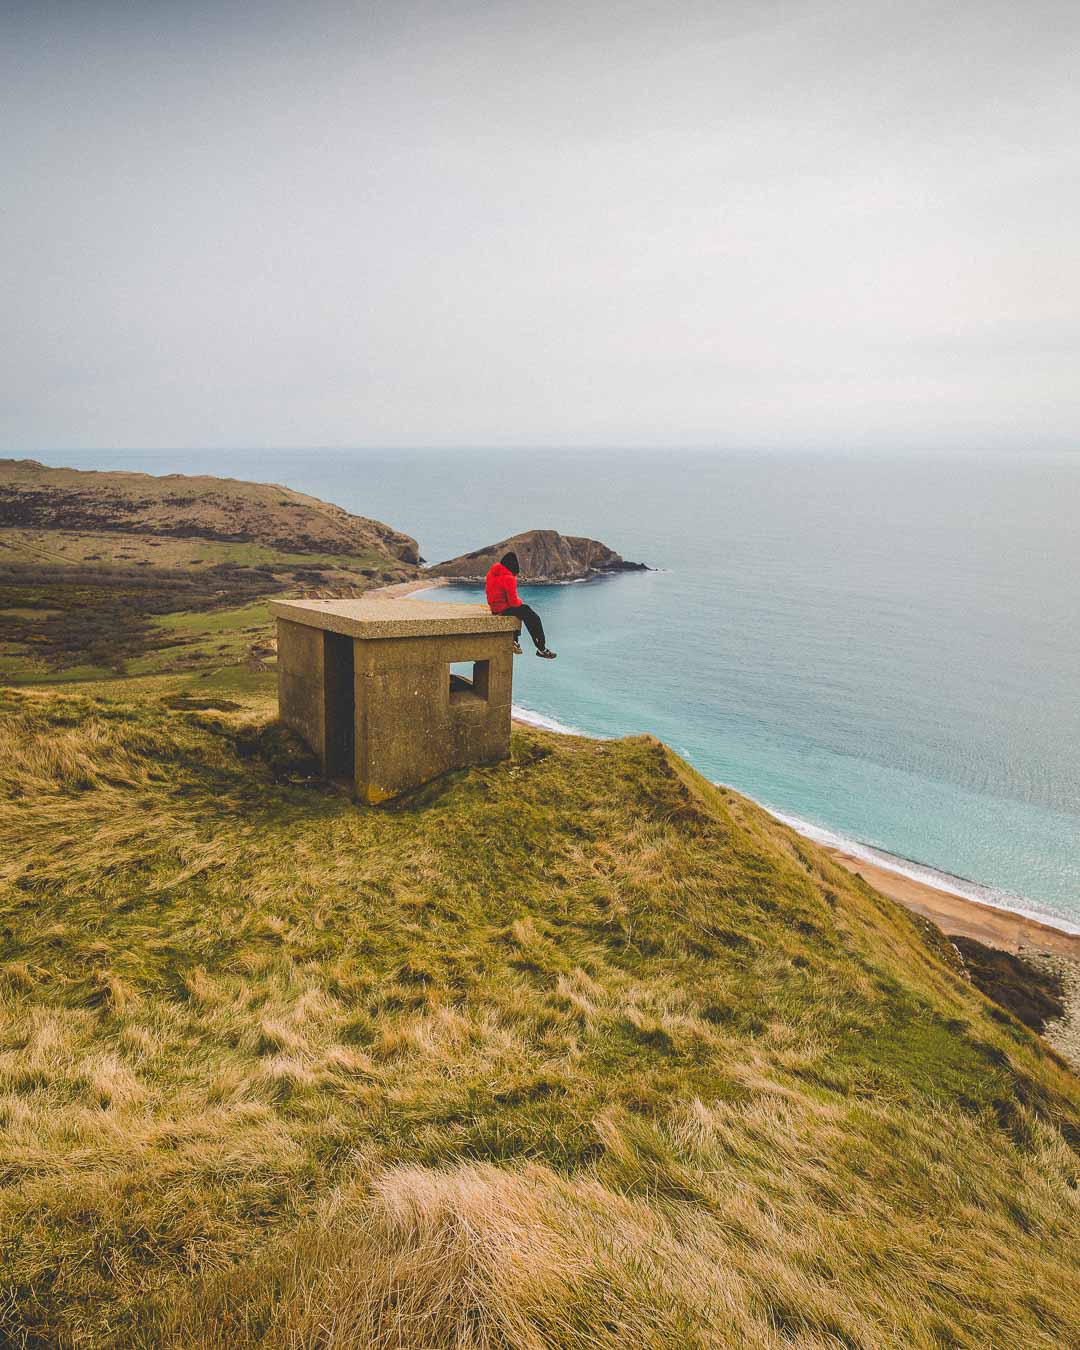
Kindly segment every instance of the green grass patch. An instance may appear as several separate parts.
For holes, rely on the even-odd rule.
[[[154,620],[154,626],[161,631],[191,634],[214,634],[234,631],[247,628],[253,631],[263,631],[270,625],[271,619],[265,602],[258,601],[244,606],[207,612],[179,612],[160,616]]]
[[[252,643],[267,646],[274,634],[265,599],[295,589],[350,595],[383,583],[411,577],[416,569],[377,553],[319,554],[277,550],[264,544],[151,534],[40,529],[0,530],[0,608],[7,640],[0,652],[0,678],[16,683],[95,678],[99,672],[140,676],[248,660]]]

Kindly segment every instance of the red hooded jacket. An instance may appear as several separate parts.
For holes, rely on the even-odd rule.
[[[486,578],[486,597],[492,614],[500,614],[509,607],[514,607],[521,604],[517,591],[515,575],[501,563],[495,563],[488,572]]]

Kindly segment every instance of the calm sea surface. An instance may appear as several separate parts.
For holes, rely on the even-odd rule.
[[[417,537],[431,562],[533,527],[590,535],[660,571],[522,593],[542,612],[558,662],[517,659],[515,702],[556,723],[603,736],[649,730],[669,743],[703,771],[831,838],[839,836],[978,884],[957,890],[1080,925],[1080,457],[781,456],[699,452],[114,452],[53,452],[36,457],[73,467],[215,474],[283,483],[387,522]]]

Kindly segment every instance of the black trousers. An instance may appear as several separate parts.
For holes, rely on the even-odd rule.
[[[501,612],[519,619],[523,622],[538,651],[546,649],[546,641],[542,622],[538,614],[528,605],[522,604],[517,606],[508,607]],[[517,635],[520,636],[520,628]]]

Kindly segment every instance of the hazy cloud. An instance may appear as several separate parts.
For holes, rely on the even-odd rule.
[[[1080,11],[1074,3],[717,2],[290,3],[0,2],[4,297],[0,322],[0,446],[17,451],[70,446],[456,444],[713,444],[725,446],[1075,446],[1080,402],[1080,269],[1076,247],[1080,190],[1080,86],[1076,74]]]

